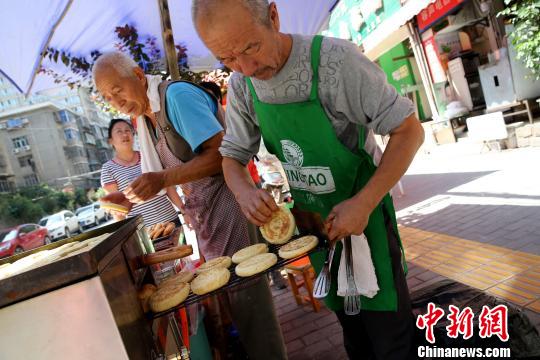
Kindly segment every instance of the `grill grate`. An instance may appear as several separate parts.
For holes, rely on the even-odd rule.
[[[227,291],[238,286],[245,285],[254,280],[267,273],[281,268],[310,254],[327,249],[327,240],[319,238],[319,242],[318,246],[307,253],[304,254],[291,259],[283,259],[279,257],[278,252],[282,245],[268,244],[269,248],[269,252],[275,253],[278,257],[277,263],[263,272],[249,277],[240,277],[235,273],[234,269],[236,265],[234,263],[229,269],[231,275],[228,283],[224,286],[212,292],[202,295],[197,295],[191,292],[185,301],[177,306],[162,312],[150,314],[151,318],[155,319],[172,313],[186,306],[197,303],[207,298]],[[304,236],[305,235],[301,235],[292,237],[291,241]]]

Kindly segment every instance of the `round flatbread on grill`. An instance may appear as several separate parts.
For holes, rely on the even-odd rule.
[[[265,253],[256,255],[242,262],[236,266],[235,271],[238,276],[243,277],[247,277],[263,272],[277,263],[277,256],[273,253]]]
[[[294,217],[289,209],[284,206],[280,206],[278,211],[274,212],[270,221],[266,224],[260,227],[261,234],[269,243],[274,244],[283,244],[290,240],[294,232],[296,226]]]
[[[228,268],[231,266],[232,262],[231,258],[228,256],[222,256],[209,260],[201,265],[197,268],[195,273],[198,274],[202,273],[211,269],[213,269],[219,267],[224,268]]]
[[[191,288],[193,292],[198,295],[203,295],[210,292],[220,288],[228,283],[230,277],[230,273],[228,269],[223,267],[215,267],[217,268],[210,269],[201,273],[195,277],[191,284]]]
[[[154,312],[161,312],[167,310],[176,306],[180,304],[188,297],[190,290],[189,284],[183,283],[175,283],[168,286],[162,287],[157,290],[150,298],[149,303],[150,309]]]
[[[268,252],[268,246],[267,244],[259,243],[261,244],[257,244],[249,246],[238,251],[232,256],[232,262],[238,264],[254,256]]]
[[[279,249],[278,253],[281,258],[288,259],[294,258],[298,256],[302,255],[308,252],[316,247],[318,243],[317,237],[312,235],[308,235],[294,240],[284,245]]]
[[[189,283],[194,277],[194,273],[190,272],[192,271],[183,270],[183,271],[165,278],[159,285],[159,287],[167,286],[167,285],[175,283]]]
[[[141,304],[145,313],[149,311],[150,309],[148,304],[151,296],[157,291],[157,287],[152,284],[145,284],[138,293],[138,297],[141,302]]]

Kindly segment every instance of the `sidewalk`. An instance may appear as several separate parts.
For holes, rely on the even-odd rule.
[[[413,291],[448,277],[467,284],[509,301],[522,308],[536,326],[540,330],[540,220],[540,167],[536,165],[540,156],[540,148],[525,148],[500,152],[480,152],[480,145],[466,143],[436,147],[430,154],[419,154],[402,181],[405,194],[394,198],[402,237],[409,266],[408,281],[409,289]],[[342,332],[335,315],[322,306],[320,313],[314,313],[309,306],[297,306],[289,289],[274,291],[274,298],[289,353],[290,359],[347,359],[342,342]]]

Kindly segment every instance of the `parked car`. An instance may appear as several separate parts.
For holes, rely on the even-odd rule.
[[[51,241],[47,228],[41,226],[36,224],[26,224],[7,229],[0,230],[0,258],[6,257],[39,247],[50,243]]]
[[[78,220],[78,218],[70,211],[65,210],[44,218],[40,220],[39,224],[46,227],[48,229],[51,239],[54,241],[64,237],[69,238],[73,234],[81,231]]]
[[[75,213],[78,219],[79,224],[82,229],[98,225],[102,222],[107,221],[107,215],[104,209],[101,208],[99,203],[93,203],[93,204],[77,209]]]

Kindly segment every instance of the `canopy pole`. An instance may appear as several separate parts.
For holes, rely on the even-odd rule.
[[[159,9],[160,15],[162,32],[163,44],[166,56],[167,64],[168,69],[172,80],[179,80],[180,77],[177,58],[172,29],[170,18],[169,8],[168,4],[168,0],[157,0],[159,5]]]
[[[437,121],[440,117],[440,115],[436,103],[436,97],[432,79],[427,60],[425,56],[420,37],[414,25],[409,21],[407,25],[409,33],[409,38],[414,55],[417,62],[422,82],[426,92],[428,103],[432,113],[432,118]]]

